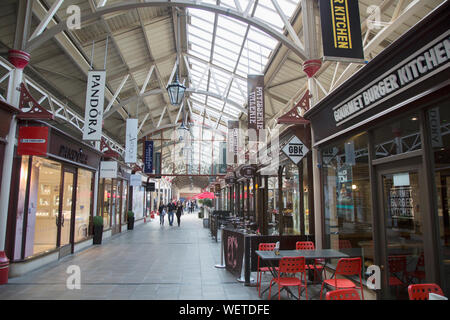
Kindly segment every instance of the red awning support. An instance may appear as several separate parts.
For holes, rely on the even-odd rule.
[[[100,143],[100,151],[103,153],[104,157],[116,158],[117,159],[119,158],[120,154],[112,149],[108,144],[104,138],[105,137],[102,137]],[[106,150],[106,151],[103,150],[107,149]]]
[[[282,116],[277,119],[277,123],[280,124],[303,124],[305,125],[310,123],[310,121],[303,118],[300,114],[300,110],[302,109],[305,111],[309,110],[309,90],[306,90],[305,94],[303,96],[300,100],[292,109]]]
[[[25,120],[29,119],[40,120],[54,120],[54,115],[48,111],[37,102],[31,95],[24,83],[20,83],[20,95],[19,106],[20,112],[17,116],[18,119]]]

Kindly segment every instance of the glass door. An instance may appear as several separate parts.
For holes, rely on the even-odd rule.
[[[378,168],[378,184],[379,208],[381,208],[380,222],[382,239],[380,239],[381,249],[381,270],[383,274],[383,278],[381,295],[383,299],[400,300],[408,300],[407,288],[409,284],[425,282],[424,228],[423,224],[424,206],[419,205],[426,202],[424,192],[420,190],[423,182],[421,167],[417,162],[404,166],[396,166],[391,163],[382,168]]]
[[[114,179],[113,180],[112,184],[111,201],[111,217],[112,221],[111,225],[112,229],[112,234],[117,234],[120,230],[120,201],[119,197],[120,189],[120,180]]]
[[[64,256],[71,253],[72,249],[72,221],[74,209],[74,204],[75,178],[75,172],[71,170],[64,168],[63,173],[63,187],[61,191],[61,198],[59,220],[59,231],[60,239],[59,243],[60,249],[60,257]]]

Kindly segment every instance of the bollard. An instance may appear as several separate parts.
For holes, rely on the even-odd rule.
[[[8,283],[9,261],[4,251],[0,251],[0,285]]]
[[[224,249],[223,232],[223,225],[221,225],[220,229],[221,247],[221,264],[218,264],[214,266],[217,268],[224,268],[226,267],[224,263]]]

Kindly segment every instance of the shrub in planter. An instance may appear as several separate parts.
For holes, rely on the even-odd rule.
[[[128,225],[127,228],[129,230],[133,230],[134,228],[134,220],[135,220],[134,216],[134,212],[132,211],[128,211],[127,218]]]
[[[100,216],[94,216],[93,219],[93,232],[94,230],[93,244],[100,244],[102,243],[103,227],[103,218]]]

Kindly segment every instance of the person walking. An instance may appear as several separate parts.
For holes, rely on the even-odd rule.
[[[168,218],[170,227],[171,226],[173,226],[174,215],[175,205],[173,202],[170,202],[167,207],[168,213]]]
[[[161,204],[158,209],[158,210],[160,214],[160,225],[163,226],[164,224],[164,218],[166,211],[165,205]]]
[[[180,227],[181,217],[183,210],[183,206],[181,202],[179,201],[177,202],[176,211],[177,221],[178,227]]]

